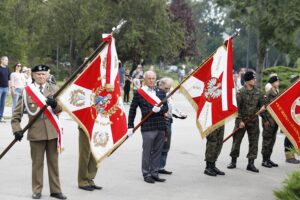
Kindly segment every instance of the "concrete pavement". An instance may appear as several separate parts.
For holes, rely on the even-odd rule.
[[[66,149],[60,157],[60,174],[62,190],[69,199],[92,199],[129,200],[135,199],[152,200],[163,200],[168,199],[180,200],[185,199],[194,200],[206,200],[210,199],[219,200],[255,200],[259,199],[270,200],[275,199],[272,192],[276,188],[281,187],[282,182],[288,173],[299,169],[300,165],[287,164],[284,157],[283,144],[284,136],[279,133],[274,149],[272,160],[278,163],[280,167],[268,169],[261,166],[262,157],[260,153],[255,163],[260,171],[259,175],[246,170],[247,160],[246,156],[248,149],[248,140],[246,136],[241,146],[241,156],[238,160],[237,169],[230,170],[225,167],[230,161],[229,154],[232,142],[231,138],[224,144],[217,166],[226,172],[226,176],[210,177],[203,174],[205,166],[204,157],[206,140],[202,140],[194,122],[195,114],[192,108],[181,94],[174,94],[175,104],[189,116],[186,120],[174,120],[172,142],[166,169],[173,171],[173,175],[161,175],[168,180],[164,183],[147,184],[143,181],[141,170],[141,153],[142,139],[139,130],[122,146],[110,157],[104,160],[101,164],[95,182],[105,188],[100,191],[86,192],[77,188],[78,152],[78,133],[76,123],[64,112],[61,117],[64,128],[64,144]],[[17,143],[0,161],[0,199],[6,200],[23,199],[31,199],[31,164],[29,144],[25,137],[21,142]],[[0,152],[12,141],[13,137],[9,121],[5,123],[0,123]],[[44,176],[44,187],[41,199],[51,199],[49,195],[48,172],[45,167]],[[233,121],[226,124],[226,135],[233,131]],[[6,116],[10,116],[10,108],[6,108]],[[25,127],[27,119],[26,114],[22,122]],[[262,139],[260,138],[259,145],[260,152]],[[129,105],[125,106],[128,112]],[[137,117],[137,123],[141,117]]]

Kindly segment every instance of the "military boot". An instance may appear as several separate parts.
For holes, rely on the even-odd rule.
[[[249,159],[247,167],[247,170],[258,173],[260,171],[255,167],[254,163],[254,159]]]
[[[267,156],[263,156],[262,166],[266,167],[267,168],[272,168],[272,166],[270,162],[269,163],[269,158]]]
[[[268,163],[273,167],[278,167],[278,164],[273,162],[270,158],[270,155],[268,158]]]
[[[236,168],[237,157],[236,159],[236,157],[232,157],[231,163],[227,166],[228,169],[232,169]]]
[[[220,171],[216,166],[214,161],[212,164],[212,168],[214,172],[218,175],[224,175],[226,174],[222,171]]]
[[[205,174],[211,176],[216,176],[217,174],[213,169],[213,164],[210,162],[206,162],[206,167],[204,173]]]

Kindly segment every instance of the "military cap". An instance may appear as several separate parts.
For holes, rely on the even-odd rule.
[[[269,78],[268,82],[272,84],[273,83],[279,80],[278,76],[273,76]]]
[[[249,81],[256,78],[255,73],[251,71],[247,71],[244,75],[244,79],[245,81]]]
[[[48,71],[49,69],[49,67],[45,65],[40,64],[42,65],[37,65],[32,68],[32,72],[33,72]]]

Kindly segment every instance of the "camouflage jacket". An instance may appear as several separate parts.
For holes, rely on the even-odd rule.
[[[271,88],[266,94],[266,103],[270,103],[272,101],[279,95],[279,91],[275,90],[277,89]],[[263,118],[263,122],[264,122],[268,121],[272,127],[276,126],[277,124],[268,111],[266,111],[264,115],[266,116]]]
[[[243,121],[247,120],[247,118],[256,113],[264,104],[264,97],[261,91],[256,87],[255,87],[251,90],[247,90],[245,86],[241,88],[237,94],[237,99],[238,113],[237,120],[239,121]],[[260,115],[264,118],[264,113]]]

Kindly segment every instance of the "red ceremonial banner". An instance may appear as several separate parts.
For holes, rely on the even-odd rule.
[[[295,148],[300,149],[300,89],[299,91],[300,85],[300,80],[299,80],[294,84],[277,98],[270,104],[268,105],[267,109],[280,127],[283,132],[289,139],[291,141]]]
[[[233,68],[232,38],[227,41],[227,46],[223,45],[217,49],[217,51],[202,65],[198,67],[188,79],[182,84],[180,89],[181,91],[189,101],[196,111],[196,124],[202,137],[206,137],[213,131],[224,124],[225,120],[235,116],[237,111],[236,100],[236,94],[234,85],[232,72]]]

